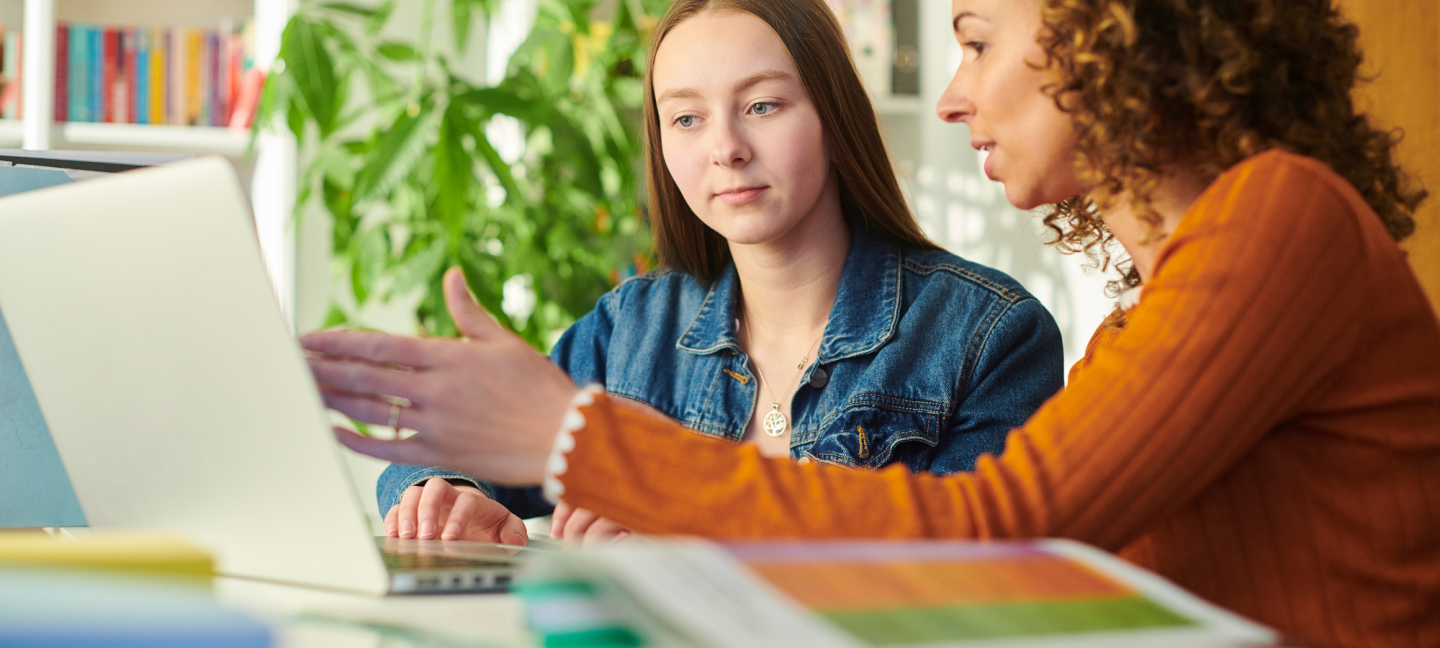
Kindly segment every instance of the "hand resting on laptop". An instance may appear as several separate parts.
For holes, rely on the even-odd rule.
[[[404,491],[399,502],[388,511],[385,520],[386,536],[391,538],[461,540],[525,546],[528,541],[528,532],[522,520],[473,486],[455,486],[443,478],[435,477],[420,485],[411,486]]]

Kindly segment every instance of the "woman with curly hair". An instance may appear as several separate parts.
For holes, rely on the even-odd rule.
[[[765,459],[758,452],[702,439],[607,396],[581,391],[479,312],[456,272],[448,277],[449,302],[469,341],[417,340],[351,332],[316,333],[303,341],[309,348],[342,357],[366,381],[328,385],[365,397],[331,401],[361,420],[385,421],[384,395],[403,391],[423,413],[419,436],[393,443],[340,434],[353,449],[394,460],[444,463],[508,483],[545,483],[547,492],[643,532],[721,537],[1073,538],[1109,549],[1207,598],[1316,646],[1440,646],[1440,326],[1396,242],[1412,230],[1411,213],[1422,198],[1391,160],[1393,136],[1374,128],[1349,101],[1358,66],[1357,33],[1327,0],[953,0],[955,32],[966,54],[938,109],[944,120],[968,124],[973,146],[989,153],[983,167],[1018,208],[1052,205],[1046,221],[1066,249],[1100,252],[1112,238],[1129,253],[1125,310],[1097,333],[1066,387],[1011,436],[1002,456],[980,460],[973,472],[942,477],[896,469],[867,472]]]

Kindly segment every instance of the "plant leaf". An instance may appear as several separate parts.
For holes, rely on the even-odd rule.
[[[427,98],[417,105],[414,116],[407,110],[401,111],[397,119],[379,138],[378,144],[371,154],[368,161],[358,174],[356,179],[354,201],[360,203],[386,193],[410,172],[423,154],[427,131],[425,125],[429,122],[432,108]]]
[[[298,13],[287,26],[282,35],[282,44],[280,56],[286,63],[285,74],[292,78],[297,95],[309,117],[316,123],[322,137],[326,137],[332,132],[338,109],[336,101],[338,81],[332,58],[309,20]]]
[[[333,11],[369,18],[375,13],[374,9],[363,7],[349,3],[339,2],[328,2],[320,5],[321,8]]]
[[[470,29],[472,21],[472,0],[452,0],[451,6],[452,12],[452,22],[454,38],[454,48],[457,53],[463,55],[468,47]]]
[[[504,279],[501,275],[501,269],[492,260],[483,257],[474,250],[462,250],[460,264],[470,288],[480,305],[508,329],[515,330],[514,322],[502,309],[502,287]]]
[[[524,197],[510,167],[500,156],[490,143],[484,136],[483,129],[472,127],[477,149],[486,165],[496,177],[501,186],[506,191],[506,200],[518,202],[523,201]]]
[[[381,32],[394,12],[396,5],[395,0],[387,0],[376,8],[370,18],[366,21],[365,28],[366,35],[375,36]]]
[[[514,88],[503,85],[487,88],[471,89],[458,95],[456,99],[479,108],[488,116],[495,114],[504,114],[526,121],[544,121],[550,110],[544,103],[521,97]]]
[[[314,11],[303,11],[282,37],[282,56],[265,90],[265,129],[287,124],[307,147],[318,145],[301,175],[302,193],[319,198],[334,217],[334,266],[339,284],[329,322],[356,325],[363,309],[410,295],[421,298],[413,311],[424,332],[454,335],[440,280],[446,266],[461,265],[479,301],[507,327],[514,326],[501,308],[504,279],[522,273],[533,277],[538,302],[520,335],[537,348],[546,349],[557,332],[594,307],[594,300],[650,249],[641,209],[644,177],[637,164],[643,141],[636,127],[649,31],[670,0],[541,0],[534,29],[507,63],[506,78],[496,87],[478,88],[452,70],[474,32],[476,13],[492,15],[498,0],[449,0],[455,46],[430,54],[436,74],[415,76],[412,65],[432,44],[408,36],[379,37],[398,6],[397,0],[304,0]],[[487,137],[487,123],[500,113],[521,122],[523,155],[514,166],[502,160]],[[606,29],[589,22],[598,2],[620,3]],[[491,208],[484,183],[493,175],[506,197]],[[367,85],[364,100],[345,90],[362,78]]]
[[[469,210],[477,183],[471,154],[465,149],[464,140],[469,131],[469,124],[462,103],[450,102],[441,119],[439,134],[434,150],[435,163],[433,176],[436,192],[435,206],[437,213],[452,237],[458,239],[462,233],[464,218]]]
[[[348,322],[348,316],[337,306],[332,306],[325,319],[322,328],[332,328]]]
[[[393,273],[394,281],[392,288],[396,294],[404,295],[425,284],[443,273],[446,259],[446,242],[442,239],[438,238],[411,256],[411,258],[396,268]]]
[[[383,56],[391,60],[403,62],[407,62],[420,60],[421,56],[413,47],[401,43],[387,42],[378,46],[377,51]]]
[[[305,127],[307,123],[305,115],[302,107],[298,101],[293,101],[289,104],[286,116],[287,126],[299,141],[304,141]]]

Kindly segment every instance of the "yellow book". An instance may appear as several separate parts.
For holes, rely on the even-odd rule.
[[[187,74],[185,95],[186,101],[185,124],[190,125],[201,125],[200,120],[202,109],[202,59],[204,32],[198,29],[186,29],[186,70]]]
[[[168,30],[164,28],[156,28],[151,30],[152,35],[152,44],[150,64],[150,124],[168,124],[166,105],[168,105],[167,80],[169,68],[167,55],[170,48],[171,39]]]
[[[208,581],[214,574],[213,558],[185,540],[171,535],[117,532],[98,533],[77,538],[56,538],[44,533],[12,531],[0,533],[0,567],[36,567],[107,571],[160,576],[179,577]]]

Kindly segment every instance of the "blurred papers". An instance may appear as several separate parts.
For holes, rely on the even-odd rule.
[[[211,648],[261,648],[271,646],[269,629],[239,612],[218,607],[204,588],[171,580],[144,580],[124,576],[60,570],[19,569],[0,566],[0,645],[12,648],[36,646],[55,647],[174,648],[196,646]]]

